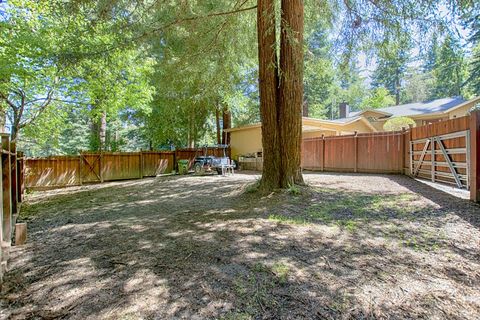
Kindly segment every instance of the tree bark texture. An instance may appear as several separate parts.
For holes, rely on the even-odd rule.
[[[215,114],[216,118],[216,132],[217,144],[221,144],[221,130],[222,130],[220,126],[220,111],[218,106],[217,106]]]
[[[303,93],[303,73],[304,61],[303,44],[304,22],[304,9],[303,0],[281,0],[281,29],[280,62],[280,106],[279,111],[280,119],[280,137],[282,149],[281,148],[282,172],[280,186],[284,187],[295,184],[303,184],[303,179],[301,170],[302,117]]]
[[[230,144],[230,135],[229,133],[224,131],[226,129],[232,128],[231,127],[231,113],[228,107],[224,107],[222,115],[223,126],[222,129],[222,144],[226,145]]]
[[[281,12],[280,58],[277,57],[277,42],[275,30],[275,0],[258,0],[257,16],[259,63],[259,75],[260,109],[262,124],[263,170],[261,182],[261,188],[266,189],[284,188],[289,185],[303,183],[300,165],[302,125],[301,121],[303,98],[303,24],[304,20],[303,5],[303,0],[281,0]]]

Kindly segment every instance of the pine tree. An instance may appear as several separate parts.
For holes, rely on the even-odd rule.
[[[402,85],[405,73],[410,57],[409,48],[410,50],[410,45],[406,38],[402,38],[387,43],[385,46],[381,47],[377,56],[377,65],[372,76],[372,84],[373,88],[384,87],[389,91],[391,95],[395,96],[395,101],[396,105],[400,104],[401,99]]]
[[[461,96],[465,80],[466,80],[466,67],[463,49],[460,44],[459,40],[451,35],[447,35],[439,48],[438,55],[435,62],[434,67],[431,72],[434,79],[434,84],[431,99],[457,96]]]

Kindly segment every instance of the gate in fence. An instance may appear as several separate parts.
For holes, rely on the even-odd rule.
[[[414,177],[428,179],[434,182],[440,182],[454,185],[459,188],[470,189],[471,164],[470,157],[471,139],[467,119],[456,119],[457,121],[450,121],[451,124],[456,124],[454,128],[442,127],[438,124],[430,128],[429,132],[437,135],[428,136],[422,134],[418,138],[413,137],[410,141],[409,152],[410,175]]]

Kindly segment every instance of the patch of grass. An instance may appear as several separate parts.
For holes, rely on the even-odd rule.
[[[243,312],[230,312],[218,319],[223,320],[252,320],[253,318],[252,316],[247,313]]]
[[[346,230],[353,233],[354,232],[356,231],[358,227],[358,223],[356,221],[350,220],[339,220],[338,222],[337,220],[337,225],[344,228]]]
[[[298,185],[293,184],[289,184],[287,190],[289,193],[296,196],[301,194],[301,190]]]
[[[274,214],[270,214],[268,218],[270,221],[274,221],[283,223],[301,225],[308,224],[307,220],[305,218],[301,217],[289,217],[281,215]]]
[[[284,263],[278,262],[273,265],[271,269],[277,278],[280,284],[285,284],[287,281],[288,274],[290,270],[290,267]]]
[[[248,185],[245,189],[245,193],[251,194],[253,193],[257,193],[259,190],[260,186],[260,182],[258,179],[257,181],[253,183]]]

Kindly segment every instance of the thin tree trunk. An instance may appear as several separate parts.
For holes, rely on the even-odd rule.
[[[275,0],[258,0],[257,13],[257,29],[258,43],[259,65],[259,83],[260,105],[260,113],[262,125],[263,167],[261,182],[262,189],[273,189],[280,186],[281,169],[280,148],[280,142],[277,95],[279,81],[278,76],[277,52],[275,25]]]
[[[229,133],[224,131],[226,129],[232,128],[231,127],[231,114],[227,107],[226,106],[223,110],[222,117],[223,122],[222,141],[221,143],[225,145],[231,144],[230,143],[230,135]]]
[[[220,111],[217,105],[215,112],[216,120],[216,130],[217,140],[217,144],[221,144],[222,140],[221,141],[221,136],[220,119]]]
[[[105,151],[106,147],[106,132],[107,128],[106,111],[102,111],[100,119],[99,128],[99,150],[101,151]]]
[[[0,133],[5,133],[6,131],[6,117],[7,107],[0,102]]]
[[[395,93],[396,105],[400,105],[400,70],[397,68],[395,76]]]
[[[303,47],[304,9],[303,0],[282,0],[280,60],[280,116],[279,114],[281,147],[280,154],[282,165],[280,186],[284,187],[295,184],[303,184],[303,178],[301,172],[301,148],[302,126],[303,84],[303,72],[304,58]]]

